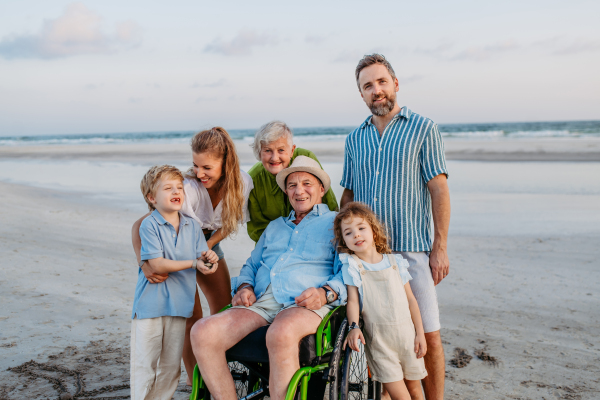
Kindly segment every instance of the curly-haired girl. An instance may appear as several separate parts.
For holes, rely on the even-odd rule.
[[[350,327],[344,345],[348,344],[354,351],[359,351],[359,341],[366,345],[367,360],[374,380],[381,382],[393,400],[423,399],[420,382],[427,374],[422,357],[426,354],[426,342],[420,312],[415,298],[408,282],[412,278],[407,270],[408,262],[399,254],[391,255],[384,229],[374,213],[365,204],[353,202],[346,205],[336,217],[334,223],[334,231],[342,267],[343,279],[348,289],[347,316]],[[358,325],[361,309],[364,322],[364,335]]]

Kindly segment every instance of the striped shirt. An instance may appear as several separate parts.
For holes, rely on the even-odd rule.
[[[430,251],[432,242],[431,222],[431,198],[426,183],[439,174],[448,174],[445,159],[443,142],[437,126],[434,122],[411,111],[407,107],[403,107],[387,126],[381,136],[371,120],[372,116],[368,117],[363,124],[348,135],[345,144],[345,158],[341,186],[354,192],[354,201],[360,201],[370,206],[385,226],[387,231],[389,245],[393,251]]]

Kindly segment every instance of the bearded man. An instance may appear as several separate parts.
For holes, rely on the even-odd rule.
[[[352,201],[360,201],[370,206],[386,227],[390,247],[409,261],[409,271],[413,279],[410,284],[421,311],[428,351],[424,358],[428,375],[423,381],[427,400],[444,399],[445,362],[440,332],[439,311],[435,286],[448,275],[447,237],[450,218],[450,202],[443,142],[437,126],[433,121],[398,105],[395,93],[399,91],[398,80],[389,62],[380,54],[364,56],[356,68],[355,75],[360,94],[372,113],[358,128],[348,135],[345,145],[344,171],[341,186],[345,188],[341,201],[341,207]],[[434,225],[432,241],[431,222],[432,216]]]

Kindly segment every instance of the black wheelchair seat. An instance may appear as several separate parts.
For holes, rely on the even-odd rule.
[[[267,325],[256,330],[248,335],[226,352],[227,361],[235,361],[257,363],[269,363],[268,351],[266,344],[266,335],[269,325]],[[312,364],[317,357],[316,350],[316,336],[313,334],[305,337],[300,342],[299,349],[300,365],[306,365]]]

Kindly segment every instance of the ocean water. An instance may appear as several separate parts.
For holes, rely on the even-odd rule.
[[[544,138],[581,138],[600,137],[600,121],[556,121],[552,122],[494,123],[460,124],[439,124],[440,131],[448,141],[456,138],[468,139],[510,140]],[[0,146],[86,144],[153,143],[187,143],[196,131],[164,131],[160,132],[139,132],[53,135],[25,136],[0,136]],[[312,128],[293,128],[295,136],[313,140],[335,140],[343,139],[355,127],[314,127]],[[255,130],[251,129],[237,129],[228,131],[234,139],[250,142],[254,136]]]

